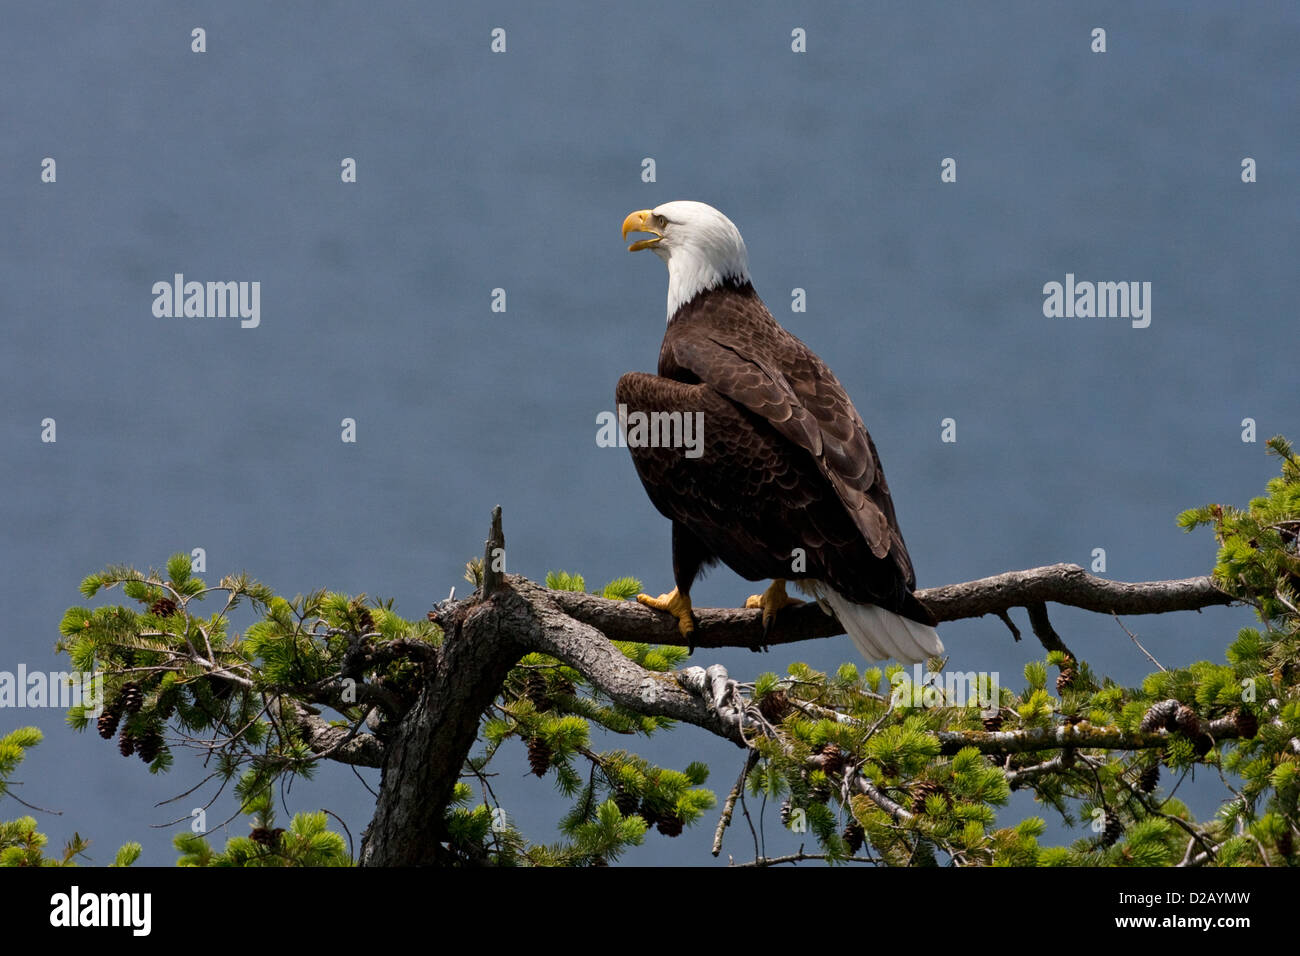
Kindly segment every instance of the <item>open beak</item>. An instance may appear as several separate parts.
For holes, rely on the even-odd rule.
[[[622,226],[622,236],[625,240],[630,232],[640,232],[651,233],[655,238],[637,240],[628,247],[629,253],[652,247],[663,239],[663,234],[649,224],[653,214],[652,210],[646,209],[631,213],[624,220]]]

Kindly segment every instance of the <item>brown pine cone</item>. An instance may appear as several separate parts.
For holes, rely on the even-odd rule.
[[[534,671],[529,673],[524,681],[523,693],[526,698],[532,702],[538,711],[550,710],[552,704],[547,692],[546,680],[542,675]]]
[[[167,618],[174,615],[177,610],[177,605],[175,601],[168,597],[164,597],[155,601],[150,607],[149,612],[159,617]]]
[[[1063,665],[1056,680],[1056,687],[1058,694],[1062,692],[1072,685],[1076,675],[1076,671],[1073,665],[1074,663],[1071,659]]]
[[[1258,734],[1259,724],[1257,716],[1250,712],[1239,710],[1235,715],[1235,721],[1237,730],[1240,737],[1244,739],[1252,739]]]
[[[639,801],[637,796],[625,790],[620,790],[614,796],[614,801],[621,814],[625,817],[631,816],[637,812]]]
[[[1154,791],[1159,782],[1160,772],[1159,763],[1155,763],[1143,769],[1139,777],[1138,784],[1138,789],[1145,793],[1150,793]]]
[[[143,703],[143,696],[140,686],[134,682],[127,682],[121,689],[119,700],[121,709],[130,714],[138,713]]]
[[[539,777],[545,776],[550,764],[553,752],[543,739],[539,737],[534,737],[529,740],[527,748],[530,767],[533,774]]]
[[[1106,847],[1113,846],[1120,838],[1123,835],[1124,829],[1122,824],[1116,815],[1107,814],[1105,827],[1102,836],[1102,845]]]
[[[136,754],[144,763],[152,763],[163,747],[163,740],[160,734],[155,731],[149,731],[138,740],[136,746]]]
[[[110,739],[116,734],[121,715],[115,711],[107,708],[99,717],[97,721],[97,730],[100,736],[104,739]]]
[[[671,838],[679,836],[683,831],[684,825],[683,821],[674,813],[670,813],[660,818],[656,824],[656,829],[663,835]]]
[[[254,827],[250,835],[250,839],[254,842],[269,848],[273,848],[279,845],[280,839],[284,832],[284,828],[276,828]]]
[[[135,739],[124,726],[119,737],[119,751],[123,757],[130,757],[135,751]]]
[[[1176,730],[1175,717],[1181,705],[1176,701],[1171,699],[1157,702],[1145,713],[1138,728],[1143,732],[1150,733],[1161,729]]]
[[[1201,730],[1201,722],[1194,710],[1184,704],[1178,708],[1174,716],[1174,723],[1177,730],[1187,736],[1193,738],[1199,737]]]
[[[847,824],[842,834],[842,838],[851,854],[856,855],[861,849],[864,843],[865,833],[861,824],[855,818]]]
[[[911,788],[911,794],[913,798],[911,810],[915,814],[925,813],[926,798],[931,795],[941,795],[947,800],[946,790],[938,784],[926,781],[922,781]]]
[[[990,716],[985,716],[981,719],[986,732],[996,732],[1000,730],[1004,721],[1003,715],[1000,712]]]
[[[840,747],[832,741],[814,749],[814,753],[819,753],[822,758],[821,769],[829,776],[840,772],[844,765],[844,754]]]
[[[775,690],[763,696],[758,703],[758,709],[765,719],[774,724],[780,724],[793,708],[784,690]]]
[[[647,827],[655,826],[661,818],[658,813],[648,801],[642,801],[638,812],[641,817],[646,821]]]

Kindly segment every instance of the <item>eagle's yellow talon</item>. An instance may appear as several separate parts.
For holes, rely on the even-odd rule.
[[[637,601],[645,606],[672,614],[677,619],[679,633],[689,642],[695,629],[695,625],[692,613],[692,605],[688,596],[683,597],[676,588],[671,592],[655,598],[643,593],[637,595]]]
[[[762,595],[750,595],[744,604],[747,609],[761,608],[763,612],[762,618],[764,631],[770,630],[777,612],[786,606],[799,605],[805,603],[801,600],[789,597],[785,589],[785,579],[775,579],[772,584]]]

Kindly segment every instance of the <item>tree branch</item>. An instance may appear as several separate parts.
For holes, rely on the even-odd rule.
[[[306,742],[313,752],[327,759],[356,766],[379,767],[383,765],[384,755],[384,745],[377,737],[367,734],[354,734],[350,728],[332,725],[304,704],[287,697],[282,699],[287,709],[291,711],[293,718],[305,732]]]
[[[382,762],[383,776],[375,817],[362,840],[361,864],[410,865],[456,858],[442,816],[478,729],[478,716],[498,693],[508,672],[527,651],[543,653],[579,670],[603,696],[630,711],[695,725],[744,748],[772,731],[756,705],[720,665],[668,673],[644,669],[615,647],[614,640],[682,646],[675,619],[637,603],[610,600],[583,593],[547,589],[525,578],[491,569],[505,541],[497,508],[485,548],[483,586],[468,599],[441,601],[428,616],[444,629],[443,645],[426,655],[417,699],[402,715],[394,715],[382,743],[362,734],[348,741],[346,728],[332,728],[309,713],[297,714],[319,750],[364,766]],[[1101,612],[1144,614],[1228,604],[1233,600],[1204,578],[1131,584],[1096,578],[1075,565],[1060,564],[921,591],[917,595],[941,622],[1006,612],[1011,607],[1027,607],[1037,635],[1049,646],[1065,647],[1046,620],[1047,601]],[[815,603],[783,609],[771,634],[763,635],[759,609],[696,609],[695,647],[710,648],[781,644],[842,634],[840,624]],[[1166,745],[1169,728],[1127,732],[1081,724],[1005,732],[940,732],[941,751],[951,754],[970,746],[989,753],[1012,753],[1065,747],[1134,749]],[[856,771],[849,785],[903,824],[913,815]],[[1202,728],[1218,738],[1237,736],[1236,725],[1229,719]]]
[[[1093,749],[1130,750],[1163,748],[1169,743],[1171,731],[1164,729],[1148,731],[1124,731],[1114,726],[1096,726],[1086,722],[1010,731],[938,731],[942,754],[950,755],[968,747],[990,754],[1015,753],[1064,747]],[[1217,740],[1242,737],[1234,715],[1210,721],[1198,721],[1200,733],[1207,734]]]
[[[498,553],[504,553],[505,542],[502,527],[502,509],[498,505],[493,508],[489,536],[485,543],[481,594],[489,595],[500,587],[503,573],[497,569]]]
[[[1233,599],[1217,588],[1208,576],[1174,580],[1133,583],[1112,581],[1091,575],[1075,564],[1057,564],[923,590],[915,593],[940,622],[979,617],[990,613],[1002,616],[1012,607],[1041,607],[1044,620],[1046,601],[1106,614],[1150,614],[1231,604]],[[770,634],[763,636],[759,609],[695,608],[698,625],[693,642],[697,648],[745,647],[784,644],[844,634],[841,624],[813,603],[782,609]],[[672,617],[635,603],[611,600],[579,592],[549,591],[556,604],[568,615],[603,632],[609,639],[685,646]]]

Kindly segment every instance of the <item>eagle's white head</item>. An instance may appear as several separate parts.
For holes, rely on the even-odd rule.
[[[629,246],[629,252],[650,248],[666,263],[669,273],[667,315],[670,320],[679,308],[701,293],[719,286],[727,281],[749,282],[746,246],[736,226],[718,210],[706,204],[693,201],[671,201],[650,209],[633,212],[623,221],[622,234],[625,239],[630,232],[651,233],[653,238],[637,240]]]

